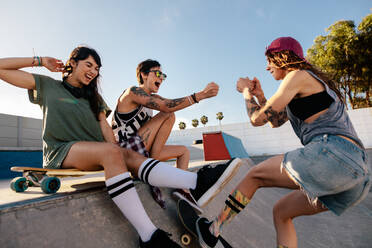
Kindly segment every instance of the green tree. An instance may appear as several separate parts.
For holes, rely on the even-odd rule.
[[[181,121],[182,122],[179,122],[178,126],[179,124],[179,129],[182,130],[186,128],[186,123]]]
[[[362,52],[357,53],[359,62],[356,71],[359,76],[358,79],[358,83],[362,89],[363,92],[365,92],[365,99],[358,102],[358,107],[368,107],[372,106],[372,45],[372,13],[363,18],[363,19],[358,26],[358,45],[357,49]]]
[[[198,119],[193,119],[192,122],[192,126],[196,128],[199,124],[199,123]]]
[[[205,126],[208,121],[208,117],[204,115],[200,118],[201,123],[204,125],[204,128]]]
[[[224,117],[222,112],[218,112],[217,114],[216,112],[216,118],[219,122],[220,127],[221,125],[221,121]]]
[[[349,102],[352,108],[357,108],[371,106],[371,72],[370,64],[371,62],[371,57],[372,13],[364,18],[356,30],[355,25],[353,21],[338,21],[326,29],[327,35],[317,37],[312,47],[307,52],[309,62],[313,64],[329,74],[332,79],[336,82],[339,89],[344,96]]]

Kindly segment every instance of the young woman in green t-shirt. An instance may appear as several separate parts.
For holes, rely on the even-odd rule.
[[[0,79],[17,87],[28,89],[29,98],[32,103],[38,104],[43,112],[43,128],[42,132],[43,146],[43,166],[50,168],[75,168],[81,170],[98,170],[104,168],[108,193],[115,203],[135,228],[140,236],[140,247],[180,247],[170,239],[167,233],[155,227],[146,213],[134,187],[129,171],[143,181],[153,186],[190,189],[190,191],[197,200],[202,199],[207,202],[216,194],[236,170],[240,164],[238,159],[233,160],[226,164],[222,164],[213,168],[207,167],[197,173],[188,172],[168,165],[151,158],[147,158],[129,149],[121,148],[116,142],[111,128],[106,119],[110,111],[98,92],[97,86],[100,75],[101,59],[94,49],[86,47],[78,47],[73,50],[65,66],[61,60],[49,57],[11,58],[0,59]],[[63,81],[45,76],[26,72],[19,69],[41,65],[52,72],[63,72]]]

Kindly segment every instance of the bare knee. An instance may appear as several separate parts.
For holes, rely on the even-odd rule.
[[[175,116],[174,112],[159,112],[159,113],[155,115],[157,116],[165,119],[174,118],[175,120]]]
[[[185,146],[181,146],[182,148],[182,154],[188,156],[190,156],[190,152],[188,148]]]
[[[168,120],[174,123],[176,118],[175,115],[175,113],[173,112],[169,113],[168,114]]]
[[[256,184],[257,188],[259,188],[265,186],[264,179],[264,175],[262,171],[259,166],[255,166],[251,168],[246,177],[246,178],[250,180],[255,184]]]
[[[274,205],[273,210],[273,217],[274,223],[284,222],[289,220],[293,218],[291,218],[285,215],[285,206],[283,200],[284,199],[281,199]]]
[[[116,145],[109,143],[107,143],[104,148],[103,150],[102,157],[102,163],[104,167],[109,165],[111,166],[118,165],[123,166],[124,163],[122,151],[120,147]]]

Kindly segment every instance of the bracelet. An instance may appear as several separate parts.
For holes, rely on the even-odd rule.
[[[35,66],[35,62],[37,61],[38,62],[38,66],[42,66],[42,58],[38,56],[34,56],[33,58],[32,65],[31,63],[32,67]]]
[[[193,104],[190,98],[190,96],[187,96],[187,98],[191,106]]]
[[[32,62],[31,66],[34,67],[35,66],[36,56],[34,56]]]
[[[40,66],[42,66],[42,57],[38,57],[39,65]]]
[[[196,96],[194,92],[191,96],[195,103],[200,103],[196,100]]]

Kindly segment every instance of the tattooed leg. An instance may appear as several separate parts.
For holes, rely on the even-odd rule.
[[[238,190],[236,190],[230,194],[225,202],[225,206],[223,210],[220,214],[213,222],[209,229],[212,234],[217,237],[218,237],[224,225],[231,222],[232,219],[249,203],[250,199],[249,199]]]
[[[144,133],[141,133],[142,140],[146,147],[147,146],[149,145],[149,138],[151,134],[151,130],[148,128],[147,128],[142,132]]]

